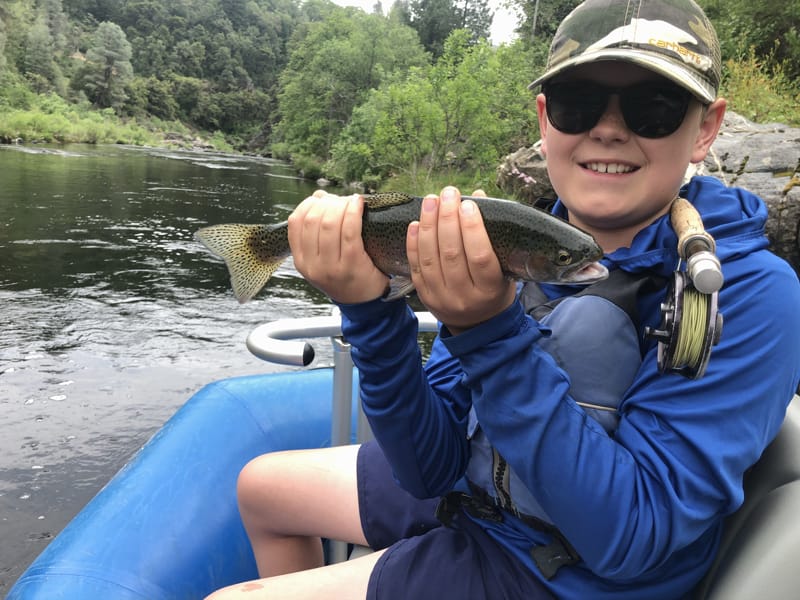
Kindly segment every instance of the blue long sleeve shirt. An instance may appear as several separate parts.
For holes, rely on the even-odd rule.
[[[436,497],[460,486],[471,457],[467,428],[469,411],[474,409],[482,430],[583,560],[544,582],[559,599],[678,598],[688,593],[709,567],[717,547],[723,518],[736,510],[743,502],[742,477],[777,433],[800,377],[800,285],[792,268],[766,250],[766,207],[757,197],[709,178],[695,177],[681,193],[700,211],[707,229],[715,238],[726,282],[718,297],[725,320],[720,343],[714,347],[705,377],[695,380],[658,372],[656,343],[647,347],[639,370],[618,404],[619,424],[614,432],[605,432],[570,395],[570,377],[539,342],[548,332],[516,303],[489,321],[454,337],[442,328],[423,367],[413,313],[401,302],[342,305],[344,334],[353,347],[353,358],[359,370],[364,410],[401,486],[418,497]],[[678,262],[676,237],[665,216],[639,232],[632,244],[605,257],[606,266],[634,273],[647,271],[670,276]],[[501,523],[478,521],[501,545],[538,572],[529,553],[533,544],[546,544],[550,537],[509,516]],[[662,297],[639,307],[645,324],[658,324]],[[551,297],[575,290],[545,286]]]

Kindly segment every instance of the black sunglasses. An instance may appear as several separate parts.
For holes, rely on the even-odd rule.
[[[548,83],[542,89],[546,99],[546,110],[549,121],[558,130],[567,134],[577,134],[587,132],[595,126],[606,111],[611,95],[618,94],[621,111],[626,125],[637,136],[654,139],[669,136],[681,126],[693,96],[688,90],[666,81],[648,81],[620,88],[608,87],[594,82],[577,80]]]

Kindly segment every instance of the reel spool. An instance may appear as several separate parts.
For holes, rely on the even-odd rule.
[[[668,288],[665,302],[661,304],[662,320],[659,329],[646,328],[645,334],[658,340],[658,368],[663,373],[676,373],[692,379],[699,379],[704,375],[709,362],[712,346],[719,342],[722,329],[723,318],[717,307],[718,292],[707,294],[698,291],[685,272],[676,271]]]
[[[670,212],[672,226],[678,236],[678,251],[681,258],[688,265],[686,271],[676,270],[667,292],[665,302],[661,304],[662,320],[659,329],[646,328],[645,335],[658,340],[658,368],[663,373],[676,373],[696,380],[704,375],[709,361],[712,347],[718,343],[721,335],[723,320],[722,314],[718,312],[718,292],[724,281],[720,263],[715,254],[715,241],[704,229],[701,218],[694,207],[684,198],[676,198]]]

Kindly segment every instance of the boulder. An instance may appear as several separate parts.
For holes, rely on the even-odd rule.
[[[696,174],[710,175],[718,178],[728,185],[740,186],[760,196],[768,206],[769,216],[766,228],[772,250],[792,264],[796,270],[800,270],[800,129],[780,124],[756,124],[735,113],[728,111],[719,135],[704,162],[687,169],[687,179]],[[528,203],[542,197],[555,198],[546,169],[546,163],[537,143],[530,147],[522,148],[504,158],[497,170],[497,185],[508,195]]]

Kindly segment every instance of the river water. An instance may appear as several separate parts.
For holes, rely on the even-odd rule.
[[[173,412],[204,384],[223,377],[286,369],[260,361],[248,353],[243,342],[251,329],[261,323],[284,317],[330,313],[330,304],[294,272],[289,261],[255,300],[240,306],[232,297],[225,267],[192,239],[194,231],[203,225],[226,222],[268,223],[285,219],[293,207],[314,189],[311,183],[297,178],[287,165],[266,159],[226,155],[108,146],[27,147],[0,145],[0,595],[4,596],[25,567]],[[330,362],[330,351],[320,344],[317,362]]]

